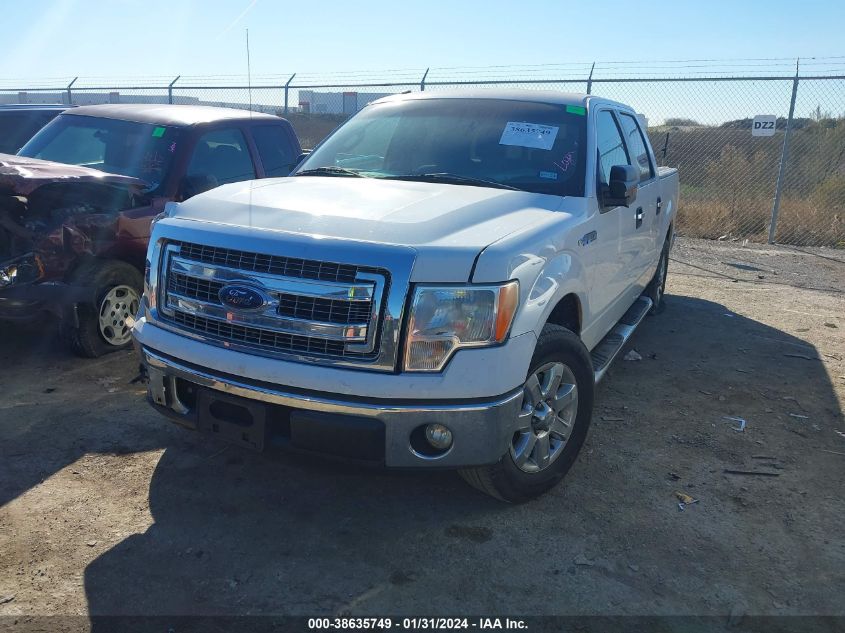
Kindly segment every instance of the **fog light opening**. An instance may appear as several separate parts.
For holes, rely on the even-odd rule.
[[[437,458],[447,453],[453,445],[453,435],[450,429],[444,425],[437,423],[433,423],[425,425],[420,425],[411,433],[410,440],[411,450],[420,457],[429,458]]]

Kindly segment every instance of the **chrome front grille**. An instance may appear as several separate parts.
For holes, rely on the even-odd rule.
[[[175,321],[185,328],[218,337],[222,339],[280,351],[308,354],[323,355],[343,355],[344,343],[315,337],[298,336],[270,331],[265,329],[232,325],[228,323],[196,316],[182,312],[176,312]]]
[[[378,355],[379,347],[378,333],[382,302],[388,287],[389,274],[384,270],[205,246],[183,242],[172,242],[165,247],[162,268],[160,311],[174,326],[228,347],[244,347],[261,354],[275,356],[291,356],[341,360],[364,364]],[[221,299],[223,290],[232,286],[247,289],[260,297],[262,305],[245,308],[234,307]]]
[[[183,296],[210,302],[219,302],[219,293],[224,284],[217,282],[189,276],[184,274],[174,272],[169,277],[169,281],[168,288],[170,292]]]
[[[328,262],[263,254],[215,247],[186,242],[179,242],[180,254],[184,258],[227,267],[288,277],[326,281],[347,282],[354,282],[359,269],[355,266]]]
[[[369,323],[371,316],[370,302],[351,301],[336,299],[325,299],[284,293],[279,295],[279,304],[278,311],[280,315],[294,318],[331,323]]]

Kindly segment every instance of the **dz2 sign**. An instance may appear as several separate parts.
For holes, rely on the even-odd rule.
[[[776,115],[757,115],[753,118],[752,125],[752,136],[771,136],[775,135],[777,118]]]

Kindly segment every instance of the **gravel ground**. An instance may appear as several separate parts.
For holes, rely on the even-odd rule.
[[[43,332],[4,328],[0,349],[0,615],[13,631],[31,621],[27,616],[111,614],[506,614],[711,615],[736,621],[747,615],[845,615],[845,496],[842,484],[845,467],[845,317],[845,258],[840,251],[814,251],[679,239],[671,258],[666,312],[646,320],[629,344],[644,357],[640,362],[618,360],[599,388],[591,430],[580,458],[560,487],[538,500],[520,506],[505,505],[479,494],[449,472],[404,473],[369,470],[289,456],[256,455],[177,428],[146,407],[143,386],[131,383],[138,366],[130,352],[88,362],[67,355]],[[676,491],[699,500],[680,511]],[[762,471],[776,476],[729,474],[726,470]]]

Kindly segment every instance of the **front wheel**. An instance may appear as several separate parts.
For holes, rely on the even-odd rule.
[[[494,465],[464,469],[459,472],[466,481],[483,492],[507,502],[523,502],[538,496],[555,486],[571,468],[584,441],[592,414],[594,381],[590,356],[579,337],[564,327],[547,324],[541,333],[523,389],[522,405],[508,452]]]
[[[82,303],[77,305],[77,325],[66,320],[61,324],[63,339],[78,356],[93,358],[128,347],[131,343],[131,326],[139,307],[143,281],[140,273],[136,268],[125,262],[94,260],[81,266],[74,275],[74,280],[81,284],[92,285],[96,288],[96,300],[94,304]]]

